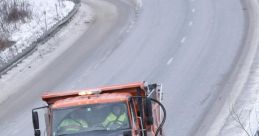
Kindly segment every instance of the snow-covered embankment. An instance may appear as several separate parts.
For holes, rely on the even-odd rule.
[[[10,34],[9,40],[14,41],[15,44],[5,49],[0,51],[0,72],[1,72],[24,56],[26,55],[34,49],[38,43],[45,39],[52,33],[60,26],[65,23],[75,14],[79,4],[76,0],[71,1],[69,0],[25,0],[29,5],[30,10],[31,8],[31,17],[24,22],[21,21],[12,25],[8,26],[10,30]]]

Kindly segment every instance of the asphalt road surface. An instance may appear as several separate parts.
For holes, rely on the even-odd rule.
[[[135,16],[134,8],[128,2],[115,0],[100,1],[88,1],[97,14],[96,20],[90,27],[72,46],[57,58],[47,67],[29,81],[17,90],[21,92],[11,97],[0,106],[0,136],[26,136],[33,135],[31,120],[31,108],[42,104],[39,97],[41,93],[46,90],[65,90],[99,86],[139,81],[159,82],[163,83],[164,89],[164,103],[167,109],[168,117],[165,127],[165,136],[189,136],[195,133],[206,114],[206,112],[212,108],[210,105],[215,101],[229,73],[234,66],[239,56],[239,51],[243,49],[244,38],[246,34],[247,24],[245,14],[246,11],[239,0],[144,0],[143,4],[144,6],[140,13]],[[108,11],[103,8],[104,3],[115,5],[117,13]]]

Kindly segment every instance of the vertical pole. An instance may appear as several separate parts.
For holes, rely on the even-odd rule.
[[[46,11],[43,12],[43,13],[45,17],[45,26],[46,32],[48,28],[47,29],[48,25],[47,27],[47,22]]]
[[[59,19],[58,6],[56,3],[55,5],[57,17],[57,19]]]
[[[141,94],[141,90],[142,92],[141,88],[138,88],[137,91],[137,96],[141,96],[138,98],[139,112],[140,110],[140,117],[142,118],[143,126],[142,130],[143,129],[142,131],[144,131],[144,136],[147,136],[146,125],[145,124],[144,113],[143,108],[144,108],[142,99],[144,99],[140,97],[143,96]]]

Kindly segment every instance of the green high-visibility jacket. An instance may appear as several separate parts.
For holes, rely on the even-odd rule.
[[[121,114],[118,118],[115,114],[111,113],[106,117],[106,118],[104,122],[101,124],[105,127],[106,127],[111,124],[116,123],[121,124],[121,125],[128,122],[128,119],[126,113]]]
[[[88,127],[88,123],[84,120],[78,119],[75,120],[71,119],[67,119],[63,120],[59,126],[59,128],[63,129],[65,132],[77,132],[81,129],[83,128],[87,128]]]

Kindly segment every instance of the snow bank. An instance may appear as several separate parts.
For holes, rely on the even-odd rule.
[[[259,2],[259,1],[257,0],[249,0],[251,1],[247,1],[249,8],[248,12],[250,12],[249,17],[250,22],[252,27],[251,27],[250,31],[253,30],[249,37],[249,43],[254,48],[250,48],[252,49],[247,56],[254,56],[255,53],[255,57],[252,57],[251,62],[253,62],[251,67],[249,69],[248,77],[246,78],[244,86],[242,87],[242,91],[239,95],[238,99],[236,100],[234,105],[230,105],[230,107],[234,107],[229,109],[231,112],[224,126],[221,130],[220,136],[255,136],[256,132],[258,131],[259,125],[259,54],[258,37],[259,33],[258,26]],[[248,66],[250,64],[245,62],[245,63],[242,64]]]
[[[143,1],[141,0],[137,0],[137,4],[138,8],[142,8],[143,6]]]
[[[20,86],[21,87],[29,82],[44,69],[49,66],[52,62],[64,52],[70,48],[78,39],[80,37],[85,33],[91,24],[95,19],[95,14],[92,9],[92,8],[87,5],[87,3],[82,3],[77,13],[70,22],[50,39],[44,43],[38,45],[36,50],[29,56],[22,60],[22,62],[18,64],[10,70],[0,78],[0,103],[6,100],[11,96],[19,91],[22,93],[27,90],[20,90]]]
[[[135,5],[135,9],[137,10],[141,10],[139,9],[143,8],[143,0],[131,0],[134,4]]]
[[[17,43],[15,45],[0,52],[0,65],[1,67],[1,63],[6,63],[10,60],[12,59],[20,53],[21,53],[40,37],[48,30],[58,22],[61,20],[71,12],[75,5],[72,1],[54,0],[24,0],[27,1],[30,5],[31,10],[32,8],[32,18],[25,23],[20,22],[20,23],[15,24],[16,29],[11,29],[14,31],[11,31],[10,36],[11,34],[10,40],[14,41]]]
[[[12,35],[10,40],[17,41],[16,47],[17,45],[19,49],[18,51],[22,50],[24,48],[34,40],[40,37],[46,30],[50,28],[60,20],[64,17],[73,9],[74,3],[70,1],[58,2],[58,0],[29,0],[32,7],[33,12],[33,18],[30,22],[23,24],[21,24],[19,28]]]
[[[231,114],[228,118],[227,122],[221,132],[220,135],[225,136],[245,136],[249,135],[254,136],[259,127],[259,53],[258,55],[259,50],[258,50],[256,58],[251,71],[250,70],[250,75],[248,80],[244,87],[243,91],[240,95],[238,100],[231,110]],[[241,125],[243,125],[243,129],[242,127]]]

